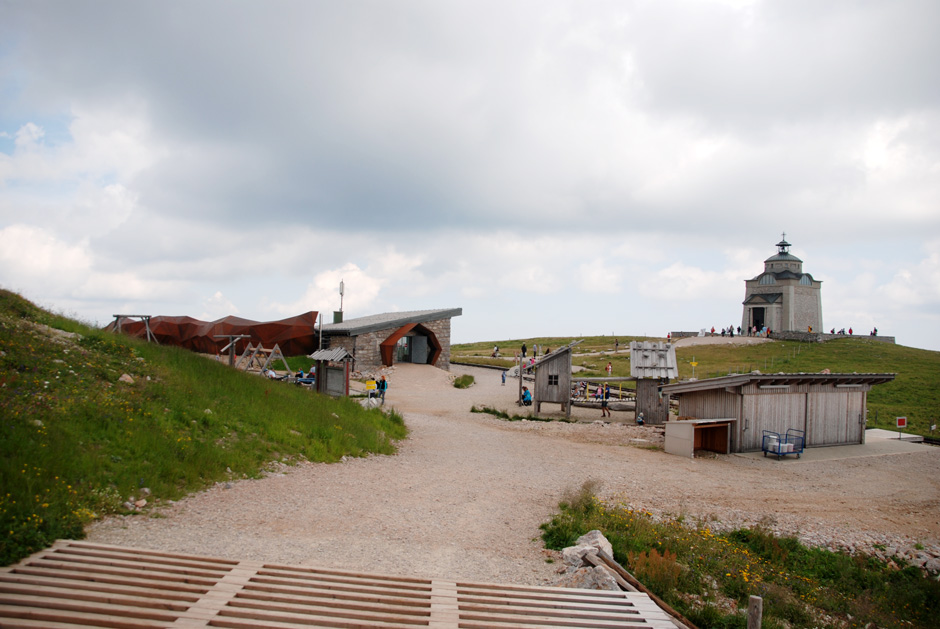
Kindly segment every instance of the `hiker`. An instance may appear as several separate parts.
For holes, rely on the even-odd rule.
[[[611,417],[610,411],[608,407],[610,394],[610,390],[609,385],[605,385],[601,405],[602,413],[602,417]]]
[[[527,387],[523,387],[523,393],[522,404],[525,406],[530,406],[532,403],[532,398],[531,393]]]

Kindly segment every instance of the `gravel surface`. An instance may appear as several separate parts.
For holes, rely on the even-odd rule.
[[[141,514],[108,518],[88,527],[89,541],[183,553],[399,575],[536,585],[555,582],[557,565],[545,561],[554,554],[541,546],[539,525],[549,519],[563,495],[591,478],[602,482],[601,495],[657,514],[710,519],[714,529],[758,522],[817,544],[869,549],[875,544],[901,548],[920,543],[936,554],[940,543],[940,449],[926,447],[914,453],[779,465],[776,460],[731,455],[689,459],[668,455],[651,447],[661,441],[661,428],[632,426],[632,413],[614,413],[613,423],[597,424],[599,410],[576,408],[573,415],[584,423],[509,422],[469,411],[473,404],[523,414],[514,404],[517,380],[500,386],[499,371],[455,366],[450,374],[432,367],[405,364],[392,368],[387,403],[403,412],[411,432],[397,455],[350,459],[338,464],[302,464],[262,479],[220,484],[176,503],[157,502]],[[451,386],[452,375],[474,374],[477,384],[463,391]]]

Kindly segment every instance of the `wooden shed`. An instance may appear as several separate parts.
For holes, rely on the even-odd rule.
[[[317,350],[308,356],[315,361],[315,391],[335,396],[348,396],[351,366],[355,359],[343,348]]]
[[[630,346],[631,376],[637,379],[636,396],[636,414],[643,413],[645,423],[659,425],[669,421],[669,398],[660,393],[660,386],[672,379],[679,378],[674,344],[664,342],[643,342],[631,341]]]
[[[536,414],[541,413],[541,403],[547,402],[560,404],[567,417],[570,417],[571,401],[571,380],[572,348],[582,342],[579,340],[542,357],[534,363],[534,379],[533,402]]]
[[[661,387],[664,395],[678,397],[680,417],[694,419],[733,419],[731,426],[731,452],[760,451],[764,429],[783,434],[790,428],[805,431],[805,447],[858,444],[863,443],[867,413],[867,393],[873,385],[890,382],[897,374],[887,373],[817,374],[795,373],[761,374],[753,373],[677,383]]]

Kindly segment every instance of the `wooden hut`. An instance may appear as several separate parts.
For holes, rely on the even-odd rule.
[[[643,342],[631,341],[630,346],[631,376],[637,379],[636,396],[636,414],[643,413],[645,424],[663,425],[669,419],[669,398],[660,393],[660,386],[672,379],[679,378],[674,344],[664,342]]]
[[[783,434],[790,428],[805,431],[805,447],[863,443],[867,413],[867,393],[874,384],[890,382],[897,375],[892,373],[844,374],[823,374],[789,373],[767,374],[752,373],[677,383],[663,386],[662,393],[678,397],[680,417],[694,419],[729,419],[731,452],[761,451],[763,430]]]
[[[582,341],[578,340],[543,357],[534,363],[534,379],[533,402],[536,414],[541,413],[541,403],[547,402],[560,404],[567,417],[570,417],[571,409],[571,380],[572,348]]]

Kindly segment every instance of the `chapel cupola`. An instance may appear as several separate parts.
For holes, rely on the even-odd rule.
[[[798,274],[802,273],[802,260],[789,253],[790,243],[786,241],[784,232],[781,241],[776,244],[779,252],[765,260],[765,264],[764,273],[780,273],[786,271]]]

